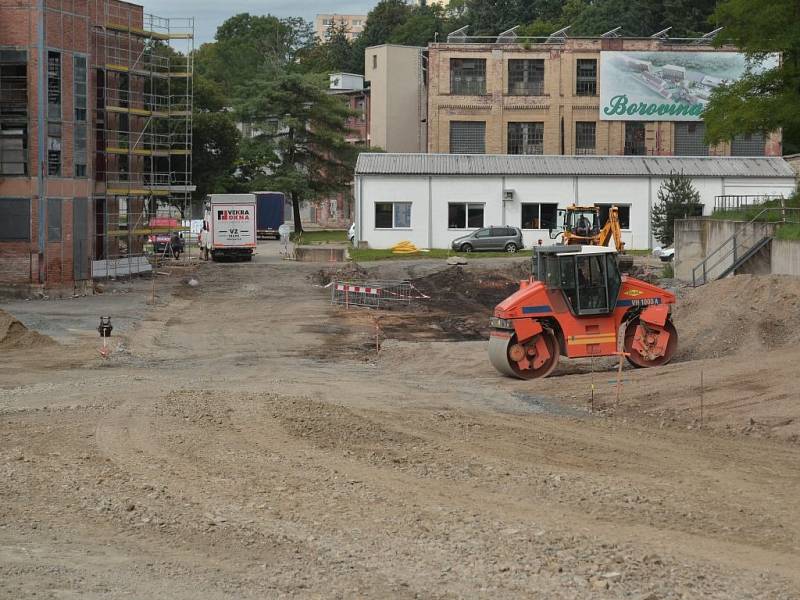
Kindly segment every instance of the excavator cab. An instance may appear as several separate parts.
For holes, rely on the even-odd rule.
[[[621,283],[621,278],[615,251],[607,247],[572,245],[537,248],[534,256],[536,279],[545,284],[548,288],[561,290],[573,314],[577,316],[610,314],[615,309]]]
[[[599,209],[596,207],[575,207],[575,210],[569,211],[564,210],[564,231],[574,236],[581,238],[593,238],[599,234],[601,227],[599,221]]]
[[[596,239],[599,235],[601,230],[599,207],[570,205],[568,208],[557,210],[558,227],[549,230],[550,239],[555,239],[563,235],[563,244],[596,244]]]

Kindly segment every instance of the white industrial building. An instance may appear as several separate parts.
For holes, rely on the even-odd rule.
[[[671,172],[682,172],[691,178],[700,195],[704,214],[711,214],[716,196],[790,195],[795,187],[795,173],[781,157],[644,157],[622,156],[546,156],[362,153],[358,159],[355,174],[356,226],[358,239],[373,248],[387,248],[406,239],[423,248],[448,248],[453,240],[481,227],[496,226],[514,226],[523,229],[525,246],[530,247],[540,240],[549,244],[549,226],[555,223],[556,210],[572,203],[619,207],[624,240],[628,248],[639,249],[653,247],[649,218],[660,185]]]

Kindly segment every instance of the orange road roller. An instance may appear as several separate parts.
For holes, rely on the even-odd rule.
[[[677,300],[673,293],[632,277],[620,275],[615,249],[597,246],[575,245],[554,245],[534,248],[532,278],[521,282],[520,289],[496,306],[491,322],[489,353],[490,361],[501,374],[523,379],[545,377],[553,371],[562,355],[571,358],[609,356],[623,353],[634,367],[652,367],[667,364],[674,354],[677,346],[677,332],[671,320],[670,307]]]

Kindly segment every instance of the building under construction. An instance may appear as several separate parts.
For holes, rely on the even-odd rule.
[[[82,286],[93,277],[122,275],[150,269],[154,235],[176,229],[189,204],[191,191],[193,19],[164,19],[144,14],[142,6],[115,0],[0,0],[0,286],[70,291]]]

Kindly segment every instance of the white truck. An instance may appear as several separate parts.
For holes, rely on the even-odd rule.
[[[224,259],[251,260],[257,244],[256,233],[256,194],[212,194],[207,196],[204,222],[200,237],[200,246],[206,259],[210,258],[215,261]]]

